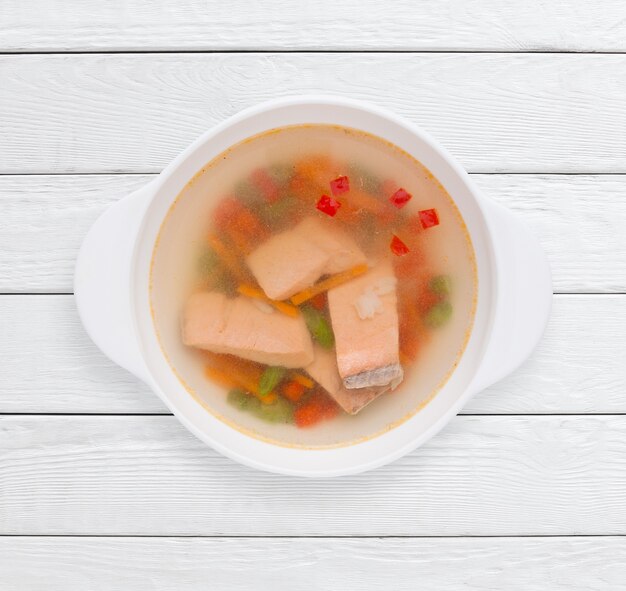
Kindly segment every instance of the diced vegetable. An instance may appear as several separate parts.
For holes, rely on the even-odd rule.
[[[239,293],[248,297],[264,301],[271,305],[281,312],[292,317],[296,317],[300,314],[298,308],[286,302],[269,299],[262,290],[248,284],[242,284],[236,289]]]
[[[430,209],[424,210],[418,212],[419,217],[422,227],[425,229],[439,225],[439,220],[437,212],[435,209]]]
[[[313,338],[324,348],[329,349],[334,346],[334,335],[330,324],[323,315],[323,314],[308,305],[302,309],[306,324]]]
[[[337,196],[347,192],[350,190],[349,178],[346,176],[342,176],[335,179],[330,182],[330,186],[333,196]]]
[[[330,217],[334,217],[340,208],[341,207],[341,203],[335,199],[326,195],[322,195],[316,204],[316,208],[320,211],[330,216]]]
[[[264,169],[257,169],[251,173],[250,178],[252,184],[258,188],[263,195],[266,202],[271,203],[275,202],[279,197],[279,189],[274,181]]]
[[[259,410],[255,413],[257,417],[268,422],[275,423],[288,423],[293,422],[294,410],[292,404],[280,397],[270,404],[260,406]]]
[[[262,374],[259,380],[258,390],[261,396],[267,396],[276,388],[286,374],[285,368],[279,367],[267,367]]]
[[[310,378],[300,373],[294,372],[291,376],[293,381],[295,381],[302,385],[307,389],[311,389],[316,383]]]
[[[309,300],[319,294],[325,292],[346,282],[357,276],[366,272],[368,267],[365,263],[354,267],[346,271],[333,275],[302,291],[297,293],[289,299],[295,305],[299,305]]]
[[[426,325],[432,328],[439,328],[446,324],[452,316],[452,306],[449,301],[441,301],[430,308],[425,317],[425,321]]]
[[[338,413],[338,406],[329,397],[319,392],[314,392],[312,396],[304,403],[295,410],[294,415],[295,422],[298,427],[303,428],[312,426],[324,420],[332,418]]]
[[[245,410],[251,407],[259,407],[260,409],[261,403],[255,397],[239,388],[233,388],[228,392],[227,402],[233,406],[241,410]]]
[[[294,380],[291,380],[284,384],[281,390],[283,396],[292,402],[298,402],[302,397],[306,389],[302,384]]]
[[[390,248],[393,254],[397,256],[403,256],[409,253],[410,251],[409,249],[403,241],[394,234],[390,243]]]
[[[269,404],[275,401],[277,397],[275,391],[265,395],[262,395],[259,388],[259,382],[263,371],[260,365],[233,356],[209,353],[205,354],[211,363],[205,368],[205,375],[226,386],[237,386],[249,392],[257,397],[265,404]]]
[[[258,418],[273,423],[288,423],[293,421],[293,408],[291,404],[284,399],[278,398],[269,404],[263,404],[256,398],[239,388],[235,388],[228,392],[227,402],[240,410],[249,412]]]
[[[431,278],[429,282],[429,289],[434,293],[442,297],[446,297],[450,295],[452,286],[451,278],[447,275],[439,275]]]
[[[310,302],[313,307],[318,310],[324,310],[326,307],[326,297],[325,293],[321,293],[311,298]]]
[[[231,375],[220,369],[210,366],[205,366],[205,376],[226,387],[231,387],[237,384],[238,380],[234,379]]]
[[[400,188],[394,193],[390,196],[389,200],[392,205],[399,209],[403,208],[410,200],[412,197],[412,195],[402,188]]]

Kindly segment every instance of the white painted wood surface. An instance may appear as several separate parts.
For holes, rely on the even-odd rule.
[[[622,51],[626,49],[626,25],[622,0],[582,3],[578,0],[561,0],[557,2],[497,0],[449,0],[434,2],[427,0],[360,0],[301,2],[240,0],[226,4],[217,0],[157,0],[114,0],[106,2],[83,0],[78,11],[72,3],[61,0],[4,0],[0,5],[0,51],[180,50],[258,50],[323,49],[414,50],[599,51]]]
[[[216,54],[0,55],[0,127],[4,135],[0,147],[0,173],[87,172],[157,172],[194,139],[223,118],[266,99],[304,93],[328,92],[368,100],[393,109],[435,135],[471,172],[553,172],[626,173],[626,115],[626,55],[444,53],[440,54],[344,53]]]
[[[4,338],[0,340],[3,378],[0,382],[0,413],[167,413],[167,409],[147,387],[103,356],[85,334],[76,312],[72,295],[47,296],[16,295],[0,298],[0,326],[4,327]],[[626,413],[626,295],[593,296],[575,295],[555,297],[552,316],[545,336],[532,358],[511,376],[477,396],[464,408],[463,413],[500,414],[551,413]]]
[[[626,232],[626,11],[623,0],[579,1],[408,0],[299,3],[244,0],[226,5],[215,0],[82,2],[80,8],[63,0],[3,1],[0,5],[0,295],[0,315],[0,590],[90,589],[379,589],[394,581],[394,589],[620,590],[626,577]],[[538,235],[552,263],[556,295],[549,330],[534,356],[512,376],[473,399],[444,432],[410,456],[369,474],[320,483],[253,472],[219,456],[188,434],[144,386],[102,356],[81,329],[71,295],[46,295],[71,292],[73,260],[87,227],[107,205],[145,183],[195,137],[225,117],[269,97],[327,91],[386,105],[432,132],[472,173],[486,194],[518,212]]]
[[[404,536],[626,534],[626,416],[456,417],[443,431],[417,451],[392,464],[366,474],[323,481],[283,477],[241,467],[208,448],[187,431],[173,416],[109,417],[7,416],[0,418],[0,447],[3,451],[1,520],[3,532],[11,534],[315,536]]]
[[[0,539],[0,588],[5,589],[44,589],[48,591],[105,591],[163,589],[182,591],[213,589],[238,591],[284,589],[291,591],[381,590],[408,591],[422,590],[451,591],[478,591],[486,589],[517,591],[603,591],[622,589],[626,559],[626,541],[619,537],[583,538],[454,538],[418,539],[395,538],[371,539],[311,539],[249,538],[225,539],[188,538],[18,538]]]
[[[473,178],[486,195],[519,213],[544,246],[552,266],[555,292],[626,292],[626,202],[626,175],[478,175]],[[90,226],[107,206],[147,183],[153,177],[149,175],[0,175],[0,292],[72,292],[73,269],[80,242]]]

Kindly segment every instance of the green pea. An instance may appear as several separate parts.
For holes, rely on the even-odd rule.
[[[439,275],[431,278],[429,285],[430,290],[434,293],[440,296],[445,297],[450,295],[452,288],[452,282],[450,276],[446,275]]]
[[[443,326],[448,322],[452,315],[453,309],[449,301],[441,301],[430,308],[425,317],[424,320],[427,326],[431,328],[439,328]]]
[[[286,369],[282,367],[267,367],[262,374],[259,380],[259,392],[262,396],[266,396],[272,392],[284,377],[286,372]]]
[[[252,410],[256,403],[260,406],[260,402],[250,394],[239,388],[236,388],[229,391],[227,398],[227,402],[233,406],[241,410]]]
[[[331,326],[322,313],[309,306],[305,306],[302,310],[307,326],[313,338],[324,348],[329,349],[333,347],[335,342],[333,332]]]
[[[278,397],[275,402],[268,404],[261,404],[254,411],[255,416],[270,423],[289,423],[293,421],[293,406],[288,401],[281,397]]]

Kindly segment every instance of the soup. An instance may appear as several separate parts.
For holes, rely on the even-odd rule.
[[[252,435],[286,445],[319,446],[342,445],[378,434],[407,418],[434,396],[458,363],[471,330],[476,293],[476,275],[472,244],[459,212],[444,188],[423,165],[391,143],[358,130],[328,125],[304,125],[274,129],[235,145],[202,168],[180,193],[164,220],[154,251],[151,274],[151,304],[156,329],[165,356],[187,390],[211,412],[233,426]]]

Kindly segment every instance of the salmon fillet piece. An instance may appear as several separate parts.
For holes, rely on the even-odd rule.
[[[366,257],[354,240],[333,222],[308,216],[293,228],[275,235],[263,243],[247,257],[246,262],[252,273],[267,296],[275,300],[283,300],[312,285],[323,275],[337,273],[366,262]]]
[[[346,389],[338,372],[336,356],[333,352],[322,348],[314,345],[315,360],[305,368],[309,375],[328,392],[331,397],[339,404],[344,411],[350,414],[356,414],[380,395],[390,390],[390,386],[370,388]]]
[[[291,368],[303,367],[312,362],[314,358],[312,341],[304,320],[301,316],[291,317],[276,311],[264,310],[258,304],[245,297],[229,298],[220,292],[201,292],[191,296],[186,304],[182,320],[182,338],[184,344],[217,353],[227,353],[260,363]]]
[[[386,259],[366,273],[346,283],[328,291],[328,303],[335,339],[338,370],[344,385],[347,389],[381,386],[389,386],[394,389],[403,379],[403,372],[399,357],[399,325],[397,308],[396,281],[392,265]]]

